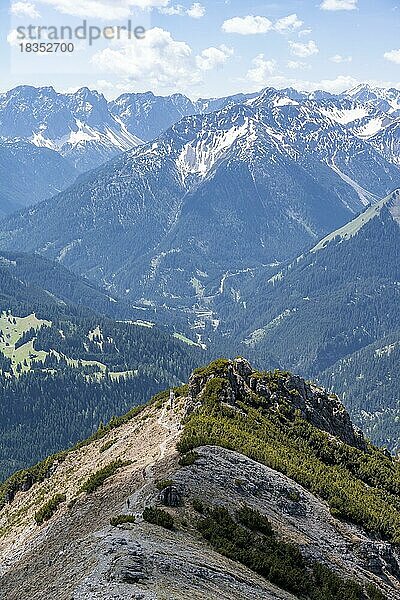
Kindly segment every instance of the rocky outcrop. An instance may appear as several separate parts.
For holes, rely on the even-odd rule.
[[[160,495],[160,499],[161,503],[165,506],[173,507],[177,507],[181,505],[182,501],[182,497],[181,493],[178,488],[174,485],[169,485],[161,491]]]
[[[229,383],[224,389],[220,400],[234,406],[241,400],[252,392],[263,398],[271,406],[278,405],[282,399],[289,404],[292,410],[300,411],[302,417],[318,428],[350,445],[365,450],[366,443],[362,432],[352,424],[349,414],[337,396],[329,393],[324,389],[307,382],[303,379],[286,372],[262,373],[255,372],[248,361],[243,358],[238,358],[232,361],[215,361],[209,368],[193,374],[189,383],[188,413],[194,410],[201,404],[200,398],[208,380],[220,376],[224,377]]]
[[[110,540],[108,554],[113,556],[111,565],[106,575],[106,579],[112,583],[123,584],[127,584],[131,585],[143,582],[148,578],[146,573],[145,560],[140,545],[120,537]]]
[[[289,374],[288,373],[284,381],[284,386],[290,394],[290,399],[294,408],[301,411],[302,416],[313,425],[350,445],[361,449],[365,449],[365,440],[362,432],[354,426],[346,409],[337,396],[333,394],[328,394],[325,390],[314,385],[306,383],[302,378]]]

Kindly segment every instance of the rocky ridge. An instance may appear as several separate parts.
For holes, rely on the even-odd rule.
[[[400,599],[400,566],[398,550],[388,542],[371,535],[356,525],[340,521],[331,514],[326,503],[284,474],[233,450],[213,445],[196,447],[196,461],[180,461],[176,446],[184,436],[187,421],[207,402],[206,391],[211,381],[225,380],[225,391],[217,400],[220,404],[240,413],[245,398],[261,398],[274,408],[282,405],[282,398],[288,399],[288,407],[328,433],[337,444],[361,448],[367,443],[354,427],[338,399],[290,374],[280,373],[279,386],[271,374],[255,373],[244,358],[233,361],[218,361],[194,373],[187,386],[161,395],[134,417],[116,427],[110,427],[87,444],[67,454],[61,461],[51,464],[42,481],[28,481],[0,511],[0,569],[1,599],[8,600],[20,599],[20,582],[24,580],[24,595],[34,600],[50,597],[61,600],[112,599],[210,599],[218,597],[236,600],[259,598],[290,600],[297,597],[277,587],[247,568],[219,554],[199,536],[194,524],[199,515],[194,509],[196,501],[232,511],[246,505],[268,517],[279,538],[294,543],[308,561],[320,561],[342,576],[352,578],[364,585],[373,583],[385,598]],[[145,521],[142,513],[146,507],[160,507],[174,518],[174,528],[169,530]],[[35,512],[57,493],[67,498],[49,519],[39,526],[34,521]],[[119,467],[91,494],[81,489],[91,476],[112,463]],[[110,518],[127,514],[136,521],[111,527]]]

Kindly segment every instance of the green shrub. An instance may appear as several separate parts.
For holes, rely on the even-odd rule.
[[[106,451],[112,447],[116,442],[116,440],[110,440],[100,447],[99,452],[102,453]]]
[[[222,359],[217,359],[208,365],[195,369],[193,373],[196,376],[203,377],[212,376],[210,375],[220,374],[224,375],[227,371],[227,370],[231,363],[228,359],[220,358]]]
[[[66,496],[63,494],[58,494],[54,496],[35,513],[34,517],[37,524],[40,525],[49,520],[56,511],[61,503],[66,502]]]
[[[180,457],[179,462],[180,466],[184,467],[187,466],[193,465],[199,457],[198,453],[194,451],[189,451],[184,455]]]
[[[161,480],[156,483],[156,486],[159,491],[165,490],[164,489],[173,485],[175,483],[171,480]]]
[[[146,522],[160,526],[170,530],[172,530],[174,525],[174,519],[170,514],[163,510],[156,508],[146,508],[143,513],[143,518]]]
[[[186,384],[178,387],[175,387],[173,390],[176,398],[184,397],[188,396],[189,390],[189,385]]]
[[[130,523],[134,524],[136,520],[134,515],[119,515],[110,519],[110,524],[115,527],[122,524]]]
[[[63,451],[49,457],[33,466],[27,469],[22,470],[15,473],[0,485],[0,510],[7,502],[12,502],[13,499],[16,493],[24,488],[28,484],[33,485],[36,483],[44,481],[49,474],[56,465],[64,461],[69,451]],[[24,489],[29,489],[29,485],[28,487]]]
[[[277,541],[272,533],[272,529],[265,518],[248,508],[241,509],[238,513],[243,520],[252,527],[248,528],[237,523],[226,508],[215,508],[207,512],[207,516],[198,521],[197,527],[202,536],[212,545],[215,550],[227,557],[242,563],[261,574],[267,579],[286,590],[297,594],[306,596],[308,591],[308,575],[304,561],[299,551],[293,546]],[[256,534],[258,525],[267,532],[264,536]]]
[[[112,476],[122,467],[127,464],[120,460],[116,460],[107,465],[101,469],[92,474],[84,484],[80,488],[79,492],[94,493],[104,482],[104,481]]]
[[[287,495],[288,499],[292,501],[292,502],[296,502],[296,503],[300,501],[300,493],[296,490],[293,489],[289,491]]]
[[[272,527],[268,519],[257,511],[252,509],[245,505],[239,509],[236,513],[236,517],[239,523],[243,525],[249,529],[263,534],[269,536],[273,537],[273,532]]]
[[[198,520],[197,528],[203,537],[210,543],[213,548],[221,554],[245,565],[279,587],[300,597],[310,600],[366,600],[363,590],[356,582],[342,579],[323,565],[315,564],[311,568],[307,565],[298,548],[293,545],[281,541],[277,539],[267,518],[251,508],[245,506],[238,510],[234,518],[226,508],[215,508],[207,511],[207,516]]]
[[[204,507],[203,502],[198,499],[193,499],[192,504],[194,510],[199,513],[202,514],[204,513]]]
[[[387,600],[386,596],[381,592],[372,584],[368,584],[366,588],[367,595],[369,600]]]

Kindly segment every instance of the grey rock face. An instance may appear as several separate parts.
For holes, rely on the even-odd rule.
[[[294,395],[294,407],[301,411],[303,417],[315,426],[337,437],[347,444],[360,448],[365,448],[365,441],[361,432],[355,429],[352,423],[349,415],[345,408],[337,396],[333,394],[329,394],[324,390],[306,382],[300,377],[289,375],[285,384],[287,388],[296,390],[298,394]]]
[[[367,583],[373,583],[392,600],[400,600],[400,556],[398,550],[386,542],[372,540],[366,533],[356,526],[340,522],[331,516],[327,505],[302,487],[284,475],[235,452],[218,447],[207,446],[197,449],[199,456],[194,467],[183,468],[174,475],[175,481],[184,488],[189,502],[191,498],[205,497],[209,504],[225,505],[230,511],[245,504],[267,516],[276,531],[287,541],[292,541],[301,548],[303,555],[313,561],[323,562],[340,574],[351,573]]]
[[[143,559],[139,556],[135,557],[132,556],[128,557],[120,557],[114,562],[109,574],[110,581],[115,581],[119,583],[126,583],[131,584],[138,583],[146,579],[147,577],[143,570]]]
[[[177,507],[181,505],[182,501],[182,495],[176,486],[170,485],[161,491],[160,495],[160,499],[161,503],[165,506],[173,507]]]
[[[400,581],[400,565],[398,560],[390,547],[383,543],[371,542],[369,541],[362,544],[357,553],[360,559],[364,561],[367,570],[374,574],[386,579],[388,574]]]

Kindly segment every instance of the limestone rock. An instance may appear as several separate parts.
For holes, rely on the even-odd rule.
[[[235,406],[245,396],[252,392],[262,397],[273,406],[279,404],[280,397],[288,401],[293,410],[299,410],[303,418],[315,426],[348,444],[361,449],[365,449],[366,443],[362,432],[352,424],[349,414],[342,403],[336,395],[330,394],[324,389],[309,383],[300,377],[287,373],[281,372],[275,376],[270,374],[255,373],[248,361],[242,358],[238,358],[233,361],[226,361],[223,367],[216,366],[216,368],[204,374],[194,374],[189,381],[189,396],[187,406],[187,415],[201,405],[201,396],[208,380],[217,377],[223,377],[228,381],[218,401]]]
[[[164,506],[177,507],[181,505],[182,501],[182,495],[178,488],[173,485],[169,485],[160,492],[160,500]]]

